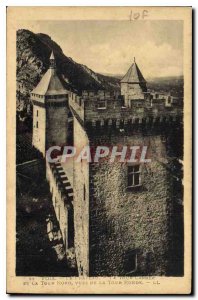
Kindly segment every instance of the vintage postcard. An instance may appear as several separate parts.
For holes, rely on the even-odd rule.
[[[192,171],[192,136],[191,132],[192,114],[192,7],[7,7],[7,293],[55,294],[190,294],[192,278],[191,177]]]

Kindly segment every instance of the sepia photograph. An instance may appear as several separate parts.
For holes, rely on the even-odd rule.
[[[13,213],[8,220],[12,227],[12,276],[14,283],[8,283],[11,291],[23,293],[23,287],[34,293],[31,280],[35,283],[36,293],[126,293],[167,293],[180,293],[177,279],[184,283],[183,293],[190,293],[191,273],[191,157],[185,157],[186,147],[191,155],[191,8],[172,8],[179,17],[175,18],[168,8],[137,7],[119,8],[61,8],[66,12],[65,18],[57,7],[57,16],[52,8],[31,7],[29,17],[25,8],[8,8],[8,29],[12,34],[8,41],[8,52],[13,54],[12,60],[7,57],[13,76],[12,98],[7,107],[13,106],[10,117],[10,139],[15,148],[12,152],[14,165],[12,171],[15,187],[12,196]],[[101,290],[92,291],[95,279]],[[75,290],[75,279],[79,282],[79,290]],[[14,284],[21,280],[21,285],[16,288]],[[121,17],[116,18],[116,14],[120,9]],[[72,290],[67,290],[70,281]],[[171,279],[170,289],[166,287]],[[47,12],[52,13],[46,19]]]

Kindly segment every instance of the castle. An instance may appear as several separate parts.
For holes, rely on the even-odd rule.
[[[105,160],[100,163],[88,162],[84,160],[63,164],[60,159],[53,163],[46,162],[46,175],[49,182],[55,212],[60,225],[61,232],[66,250],[74,246],[79,276],[127,276],[150,275],[173,275],[177,248],[175,244],[175,199],[174,190],[176,179],[172,173],[172,165],[175,157],[174,144],[182,130],[182,108],[178,100],[170,95],[147,92],[147,83],[137,65],[135,59],[128,71],[120,82],[121,92],[114,92],[102,90],[94,91],[82,91],[81,95],[65,90],[56,72],[56,61],[52,52],[50,59],[50,66],[37,87],[30,93],[33,104],[33,144],[45,157],[47,148],[56,145],[63,146],[68,143],[69,133],[73,130],[73,144],[79,149],[87,145],[125,145],[129,147],[134,145],[147,146],[149,151],[150,163],[138,163],[122,164],[116,161],[111,164]],[[181,185],[177,190],[177,197],[182,198]]]

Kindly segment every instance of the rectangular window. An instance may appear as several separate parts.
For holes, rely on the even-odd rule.
[[[37,111],[37,118],[38,116],[38,109]]]
[[[36,123],[36,128],[38,128],[38,120]]]
[[[85,202],[86,199],[86,190],[85,185],[84,183],[84,187],[83,196]]]
[[[141,182],[140,173],[140,165],[128,165],[128,187],[133,187],[140,186]]]
[[[99,100],[97,104],[97,108],[100,109],[106,109],[106,101],[104,100]]]

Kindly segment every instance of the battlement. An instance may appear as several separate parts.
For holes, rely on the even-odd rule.
[[[147,92],[144,99],[135,99],[130,102],[130,107],[124,106],[124,97],[117,93],[102,91],[95,92],[89,91],[83,91],[81,97],[73,93],[70,93],[69,98],[69,104],[72,112],[82,125],[91,124],[95,126],[94,124],[108,124],[108,126],[115,123],[119,126],[118,124],[140,124],[153,122],[154,123],[164,121],[172,122],[177,119],[182,120],[182,107],[172,101],[173,97],[169,95],[159,94],[151,94]]]
[[[135,61],[120,82],[120,91],[107,91],[103,90],[93,91],[83,90],[80,96],[70,91],[65,91],[55,72],[56,64],[52,52],[50,70],[31,94],[34,106],[33,113],[33,130],[34,134],[33,143],[46,157],[46,175],[49,185],[55,213],[60,227],[66,251],[74,246],[79,276],[120,276],[165,275],[173,264],[173,260],[165,259],[168,253],[175,253],[175,246],[169,238],[178,224],[172,222],[175,202],[175,198],[182,199],[182,188],[178,191],[180,180],[181,169],[174,161],[183,155],[183,147],[178,147],[183,140],[183,101],[166,93],[158,93],[147,90],[146,82]],[[49,155],[45,150],[54,145],[72,145],[76,148],[68,148],[61,158],[60,153],[52,152],[56,161],[52,163],[48,161]],[[132,153],[136,148],[137,152],[133,159]],[[112,156],[122,156],[119,161]],[[120,149],[127,152],[122,155]],[[99,162],[98,157],[104,158]]]
[[[93,91],[83,90],[82,93],[82,98],[85,99],[95,99],[99,100],[97,99],[103,100],[112,98],[110,99],[118,99],[118,98],[120,95],[120,93],[116,91],[107,91],[103,90]]]

